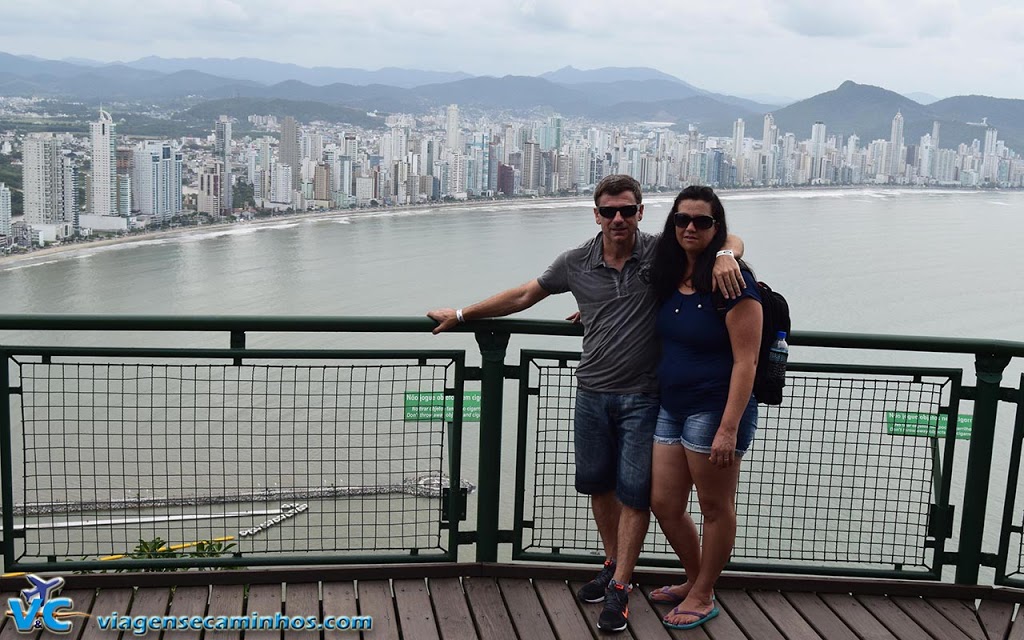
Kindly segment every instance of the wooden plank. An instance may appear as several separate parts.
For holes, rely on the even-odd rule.
[[[983,600],[978,607],[978,615],[986,634],[988,640],[1004,640],[1008,635],[1015,607],[1013,603],[1007,602],[999,602],[988,600]]]
[[[134,590],[128,588],[101,590],[95,600],[93,607],[93,615],[109,615],[115,611],[123,615],[128,610]],[[84,628],[81,638],[83,640],[98,640],[103,639],[110,640],[113,634],[108,630],[101,630],[98,625],[93,622]]]
[[[86,626],[98,626],[91,616],[69,618],[73,625],[71,631],[66,634],[57,634],[44,629],[39,635],[39,640],[79,640]],[[73,590],[62,590],[61,595],[70,598],[74,604],[73,611],[88,614],[92,609],[96,594],[95,589],[75,589]],[[8,621],[8,626],[14,630],[13,621]],[[16,633],[17,637],[24,639],[26,635]],[[99,611],[98,615],[105,615],[110,612]],[[0,633],[0,638],[7,637]],[[2,602],[6,603],[6,596]]]
[[[319,584],[314,582],[312,583],[290,583],[285,586],[285,609],[289,618],[298,617],[315,619],[315,625],[320,623],[320,607]],[[288,628],[284,634],[285,640],[292,640],[318,638],[320,633],[316,626],[311,628],[307,625],[301,629]]]
[[[580,608],[584,619],[597,635],[600,638],[607,637],[596,627],[598,618],[603,608],[603,602],[599,603],[594,603],[578,602]],[[570,592],[575,595],[586,581],[575,581],[569,583]],[[616,638],[635,638],[635,635],[629,627],[622,632],[615,635]],[[589,571],[590,577],[593,577],[593,572]]]
[[[850,594],[820,594],[821,598],[838,617],[862,640],[896,640],[895,636],[861,604]]]
[[[144,616],[148,617],[157,616],[164,616],[167,611],[170,600],[171,593],[169,588],[147,587],[136,590],[129,613],[133,616]]]
[[[1010,631],[1007,640],[1024,640],[1024,614],[1019,609]]]
[[[531,640],[556,640],[555,636],[550,623],[531,582],[527,579],[501,578],[498,582],[499,588],[503,596],[512,621],[520,638],[527,638]]]
[[[787,640],[823,640],[820,636],[800,614],[785,598],[781,593],[773,591],[754,591],[749,593],[751,598],[780,631]]]
[[[590,639],[594,637],[594,629],[583,616],[577,603],[575,595],[564,580],[536,580],[534,584],[542,604],[547,612],[556,636],[560,640],[573,640]]]
[[[475,620],[480,638],[487,640],[518,640],[509,613],[506,608],[497,584],[493,578],[464,578],[463,584],[472,614]]]
[[[373,617],[373,627],[372,634],[363,634],[367,638],[371,637],[375,640],[400,640],[398,622],[395,612],[390,583],[386,581],[358,581],[357,586],[360,615]]]
[[[869,611],[894,635],[901,640],[931,640],[931,636],[927,633],[908,615],[887,597],[875,595],[862,595],[855,598]]]
[[[662,615],[651,605],[642,589],[634,588],[630,594],[628,606],[628,624],[634,636],[645,640],[671,640],[670,630],[662,622]]]
[[[745,591],[721,590],[716,592],[719,607],[727,609],[730,615],[749,638],[755,638],[759,640],[785,640],[773,623],[768,619],[757,605]],[[708,630],[713,636],[713,631]]]
[[[960,600],[950,599],[926,598],[927,602],[941,613],[969,637],[973,640],[987,640],[986,635],[978,618],[973,602],[969,604]]]
[[[395,597],[396,609],[401,627],[403,640],[439,640],[438,631],[425,579],[395,580],[393,586]]]
[[[479,640],[477,635],[461,581],[457,578],[441,578],[428,580],[431,601],[433,602],[437,622],[441,638],[445,640]]]
[[[921,598],[899,596],[891,599],[899,607],[926,631],[934,637],[946,640],[969,640],[968,636],[952,623],[941,613]]]
[[[710,640],[708,633],[703,625],[693,629],[684,630],[670,629],[666,628],[670,638],[686,640]],[[651,602],[648,597],[650,590],[658,587],[644,587],[645,597],[660,621],[675,606],[665,603]],[[727,621],[733,625],[736,636],[730,636],[730,640],[748,640],[742,632],[729,617]],[[719,622],[728,614],[720,613],[718,617],[706,624],[716,623],[716,630],[724,634],[725,630]],[[716,635],[716,640],[723,637]]]
[[[822,638],[829,640],[859,640],[853,632],[817,594],[804,592],[785,593],[785,597],[790,603]]]
[[[187,586],[175,588],[172,597],[169,615],[177,617],[186,616],[205,616],[210,591],[210,587]],[[192,630],[170,630],[163,633],[163,640],[195,640],[199,632]]]
[[[359,616],[355,585],[350,581],[335,581],[322,583],[322,605],[324,618],[331,616],[337,618],[341,616],[355,617]],[[350,640],[355,637],[355,633],[349,630],[331,629],[324,629],[325,638],[345,637]]]
[[[212,589],[208,612],[209,616],[239,616],[244,614],[244,587],[240,585],[214,585]],[[241,629],[215,629],[205,631],[202,637],[206,640],[241,640]]]
[[[251,617],[254,613],[260,618],[272,618],[283,610],[282,586],[279,582],[275,584],[263,584],[251,585],[248,591],[246,605],[246,614]],[[244,631],[246,640],[256,639],[261,640],[279,640],[281,636],[281,630],[277,628],[258,628]]]

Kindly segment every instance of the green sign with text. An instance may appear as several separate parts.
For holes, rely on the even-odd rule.
[[[947,416],[914,412],[886,412],[887,434],[892,435],[938,437],[945,436]],[[961,414],[957,418],[955,439],[970,440],[972,428],[972,416]]]
[[[452,421],[454,417],[454,398],[441,392],[418,392],[410,391],[404,393],[404,420],[409,421]],[[480,422],[480,407],[481,391],[468,391],[464,393],[463,406],[463,422]]]

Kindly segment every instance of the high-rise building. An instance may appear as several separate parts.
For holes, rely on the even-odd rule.
[[[744,170],[744,149],[745,125],[743,119],[737,119],[733,128],[733,151],[734,163],[736,170],[736,181],[737,185],[741,185],[745,183]]]
[[[903,133],[904,125],[904,119],[899,109],[892,121],[889,145],[890,160],[888,170],[889,175],[895,177],[903,174],[904,155],[904,137]]]
[[[825,156],[827,132],[825,122],[817,121],[812,125],[811,148],[811,162],[810,171],[807,179],[812,181],[821,177],[821,170],[822,160]]]
[[[539,190],[541,183],[541,171],[540,148],[539,144],[533,141],[529,141],[523,144],[522,161],[522,188],[525,190],[534,191]]]
[[[461,136],[459,116],[459,110],[457,104],[452,104],[447,107],[446,116],[446,144],[448,148],[452,150],[461,151]]]
[[[118,188],[116,174],[117,162],[113,122],[109,113],[101,109],[98,122],[90,123],[90,132],[92,152],[92,172],[89,187],[90,212],[92,215],[109,216],[118,215]]]
[[[169,142],[156,142],[150,141],[141,143],[134,154],[132,185],[135,209],[144,215],[150,215],[160,222],[166,222],[182,211],[182,193],[183,157],[181,152],[173,149]]]
[[[932,144],[933,148],[938,149],[940,148],[940,141],[939,137],[940,131],[940,121],[933,121],[933,127],[931,136]]]
[[[285,204],[290,204],[292,200],[293,187],[292,168],[284,163],[279,162],[274,164],[272,181],[271,186],[271,201],[276,203]]]
[[[982,158],[982,167],[981,176],[982,180],[997,181],[998,177],[999,158],[996,151],[998,144],[998,130],[994,127],[988,127],[985,132],[985,137]]]
[[[324,163],[318,163],[315,168],[314,173],[314,189],[313,200],[327,201],[331,199],[332,187],[331,171],[329,166]]]
[[[60,142],[50,134],[34,134],[25,139],[23,146],[23,185],[25,221],[29,224],[56,224],[71,223],[77,229],[77,208],[75,171],[69,160],[63,156]]]
[[[764,117],[764,125],[763,132],[762,149],[766,152],[776,143],[778,135],[778,130],[775,124],[774,118],[772,113],[767,113]]]
[[[12,203],[11,198],[11,190],[2,182],[0,182],[0,236],[10,237],[11,233]]]
[[[300,190],[302,178],[301,171],[302,162],[301,151],[301,134],[296,120],[290,116],[286,116],[281,127],[281,140],[279,148],[279,159],[280,163],[290,168],[291,190]],[[291,201],[290,194],[287,202]]]
[[[232,188],[233,184],[231,166],[231,149],[232,127],[230,118],[222,114],[215,125],[215,158],[220,164],[222,174],[219,181],[221,188],[220,204],[223,212],[230,215],[233,209],[233,197]]]
[[[222,199],[222,180],[225,175],[219,159],[205,165],[199,176],[199,191],[197,203],[198,211],[214,216],[220,216],[223,210]]]
[[[131,170],[133,154],[133,150],[129,147],[118,147],[115,152],[116,162],[117,204],[117,215],[124,217],[129,217],[132,209],[131,182]]]

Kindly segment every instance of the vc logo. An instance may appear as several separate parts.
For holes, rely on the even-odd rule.
[[[30,574],[26,576],[32,587],[20,591],[21,598],[9,598],[7,615],[13,618],[16,629],[21,633],[29,633],[44,629],[57,633],[67,633],[72,629],[72,622],[62,619],[79,614],[72,611],[73,603],[70,598],[57,596],[65,583],[64,578],[58,577],[48,580]]]

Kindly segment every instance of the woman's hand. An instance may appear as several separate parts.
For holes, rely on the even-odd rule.
[[[711,464],[723,469],[732,465],[735,461],[735,453],[737,438],[737,433],[736,429],[726,429],[719,427],[713,442],[709,458]]]

